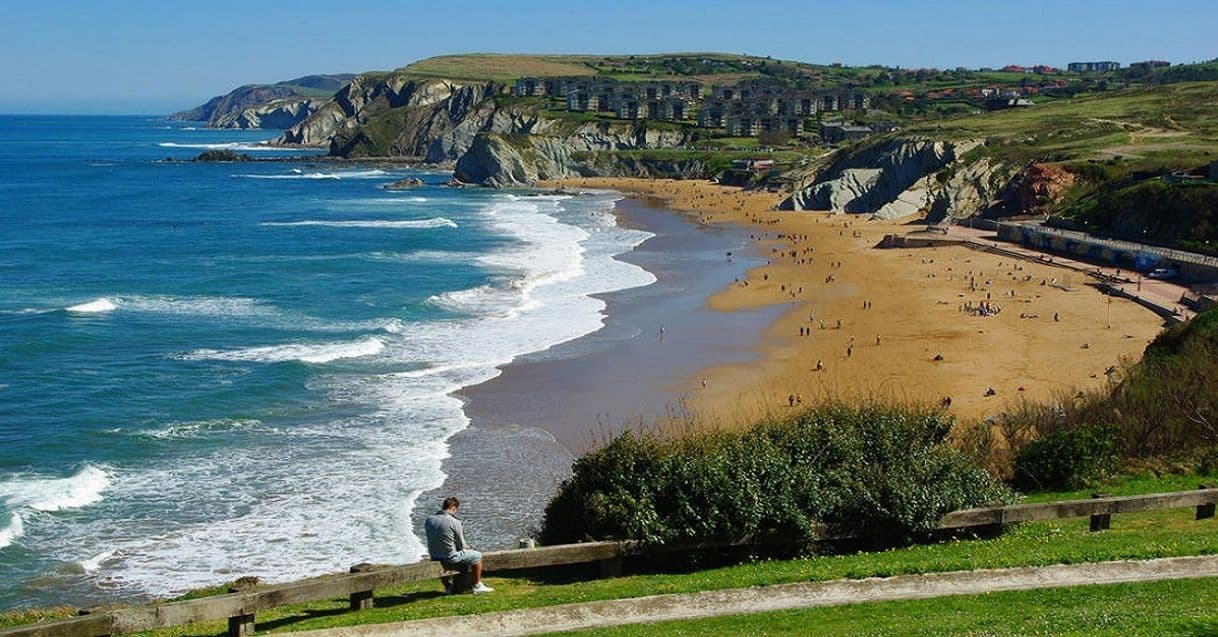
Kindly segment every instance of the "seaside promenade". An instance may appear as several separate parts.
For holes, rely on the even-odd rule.
[[[1187,286],[1173,281],[1143,277],[1127,269],[1098,265],[1082,261],[1066,256],[1039,251],[1027,246],[999,240],[993,231],[954,225],[948,227],[947,239],[959,239],[978,249],[990,249],[1033,261],[1046,263],[1090,275],[1126,295],[1142,299],[1174,315],[1181,321],[1192,319],[1197,313],[1181,303],[1181,299],[1189,290]]]

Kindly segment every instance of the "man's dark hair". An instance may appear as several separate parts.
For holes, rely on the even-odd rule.
[[[443,500],[441,509],[444,510],[454,509],[458,507],[460,503],[458,499],[450,496]]]

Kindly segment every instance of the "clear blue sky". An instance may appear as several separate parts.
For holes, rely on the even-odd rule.
[[[1184,62],[1218,58],[1218,9],[1213,0],[978,1],[960,0],[817,2],[765,0],[603,0],[595,3],[576,0],[448,0],[435,2],[354,0],[241,1],[147,0],[0,0],[0,113],[163,113],[185,108],[244,83],[271,82],[307,74],[396,68],[423,57],[456,52],[614,53],[708,51],[747,53],[807,61],[950,68],[1043,63],[1060,66],[1072,60],[1113,59],[1124,63],[1150,58]]]

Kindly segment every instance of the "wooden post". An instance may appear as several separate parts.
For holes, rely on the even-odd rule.
[[[255,615],[252,613],[228,617],[228,637],[249,637],[255,634]]]
[[[1090,531],[1095,532],[1110,529],[1111,515],[1107,513],[1099,513],[1091,515],[1090,520]],[[1092,498],[1095,499],[1110,497],[1110,494],[1100,493],[1092,494]]]
[[[374,604],[374,595],[372,590],[352,592],[349,596],[349,609],[353,611],[364,610],[372,608]],[[367,563],[361,563],[350,567],[349,572],[354,573],[368,572],[374,570],[374,565]]]
[[[1200,504],[1196,508],[1196,514],[1195,519],[1198,520],[1212,518],[1215,516],[1215,511],[1216,507],[1215,503],[1211,502],[1212,503]],[[1214,485],[1201,484],[1198,489],[1207,489],[1214,488]]]

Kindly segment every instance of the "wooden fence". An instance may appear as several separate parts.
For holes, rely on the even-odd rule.
[[[256,612],[301,603],[348,598],[352,611],[372,607],[374,590],[398,584],[437,578],[445,573],[437,562],[423,562],[414,564],[389,566],[355,566],[350,573],[330,575],[246,591],[190,600],[94,610],[77,618],[15,627],[0,631],[0,637],[99,637],[227,619],[230,637],[244,637],[253,633]],[[1024,522],[1084,517],[1091,517],[1091,531],[1107,529],[1112,515],[1175,508],[1196,508],[1195,519],[1215,517],[1218,489],[1204,484],[1200,490],[1115,497],[1098,494],[1090,500],[1074,500],[969,509],[951,512],[942,519],[939,528],[946,531],[988,527]],[[601,563],[603,575],[619,574],[622,558],[643,553],[727,548],[757,544],[750,539],[654,547],[645,547],[635,542],[605,541],[491,552],[484,554],[484,571],[497,572],[562,565]],[[770,538],[764,543],[792,545],[794,541]],[[823,534],[825,540],[850,539]]]

